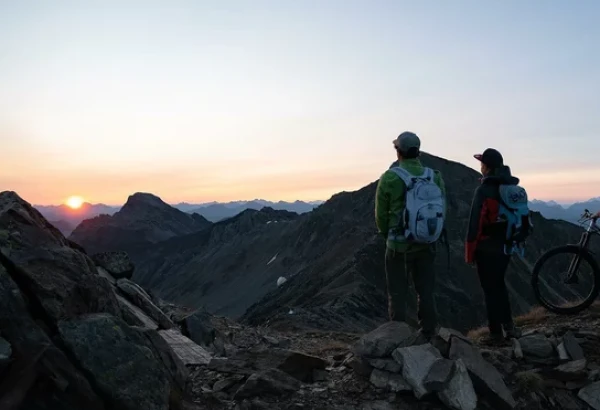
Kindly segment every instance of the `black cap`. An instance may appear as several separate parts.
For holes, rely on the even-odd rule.
[[[504,165],[502,156],[500,152],[492,148],[488,148],[481,154],[475,154],[474,157],[480,161],[488,167],[493,169],[498,168]]]

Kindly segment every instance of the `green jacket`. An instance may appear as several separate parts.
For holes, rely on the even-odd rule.
[[[375,217],[378,230],[387,240],[387,247],[396,251],[409,253],[425,249],[430,245],[424,244],[414,244],[408,243],[401,238],[394,240],[388,239],[388,233],[390,229],[399,225],[399,217],[405,206],[405,183],[394,172],[387,170],[380,178],[377,187],[375,202]],[[424,168],[419,159],[407,159],[400,162],[399,165],[414,175],[422,175]],[[446,194],[445,185],[442,177],[438,170],[434,170],[435,174],[434,180],[441,190],[445,197]],[[444,211],[446,215],[446,208]]]

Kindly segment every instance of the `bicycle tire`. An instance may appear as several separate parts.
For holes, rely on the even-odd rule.
[[[568,315],[576,314],[588,308],[598,296],[600,292],[600,268],[594,257],[587,249],[583,249],[577,245],[563,245],[551,249],[542,255],[535,263],[532,274],[532,285],[536,299],[546,309],[557,314]],[[547,302],[541,295],[539,287],[539,275],[548,259],[556,255],[563,254],[573,254],[580,253],[582,258],[589,263],[593,270],[593,279],[594,283],[591,292],[583,302],[577,305],[566,307],[556,306]]]

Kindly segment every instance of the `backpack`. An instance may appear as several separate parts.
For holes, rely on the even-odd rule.
[[[522,187],[517,185],[499,185],[499,207],[498,222],[507,222],[507,227],[505,239],[504,252],[507,256],[517,252],[523,257],[525,241],[530,234],[533,226],[530,216],[530,212],[528,204],[528,198],[526,190]]]
[[[403,168],[396,166],[390,168],[390,170],[403,180],[406,186],[406,205],[402,214],[399,219],[400,223],[399,230],[404,229],[404,236],[407,241],[418,243],[429,244],[433,243],[438,240],[443,230],[445,217],[444,213],[445,205],[445,198],[439,186],[435,183],[433,170],[429,168],[424,168],[424,173],[420,176],[415,176],[411,174]]]

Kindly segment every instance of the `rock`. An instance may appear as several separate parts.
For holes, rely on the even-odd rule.
[[[492,365],[484,360],[479,350],[475,347],[458,338],[453,338],[451,344],[449,358],[455,360],[461,359],[468,370],[472,380],[474,387],[482,393],[488,395],[491,401],[496,403],[498,407],[513,409],[517,405],[511,393],[507,387],[499,371]]]
[[[119,251],[111,251],[109,252],[103,252],[92,255],[92,259],[96,265],[102,268],[116,279],[131,279],[135,268],[127,252]]]
[[[378,358],[387,357],[403,342],[412,336],[415,332],[407,323],[391,321],[380,326],[376,329],[362,336],[354,347],[355,353],[360,356],[365,357]]]
[[[580,360],[578,360],[565,363],[553,369],[548,372],[550,376],[561,381],[565,382],[577,380],[586,379],[588,374],[587,371],[587,362],[584,358]]]
[[[150,348],[153,352],[155,357],[163,363],[163,368],[168,376],[172,386],[177,386],[180,391],[184,391],[189,372],[185,365],[166,341],[156,330],[141,328],[133,328],[146,338],[147,342],[146,346]]]
[[[585,402],[591,407],[596,410],[600,410],[600,382],[595,382],[582,388],[578,393],[578,397]]]
[[[324,370],[319,369],[315,369],[314,371],[313,369],[313,376],[312,378],[313,382],[319,382],[328,380],[329,376],[328,372]]]
[[[393,351],[392,355],[402,366],[402,376],[413,389],[415,395],[418,399],[428,393],[423,383],[431,368],[436,361],[442,357],[439,351],[430,344],[400,348]]]
[[[563,343],[566,351],[570,358],[575,361],[580,360],[585,358],[583,350],[577,341],[575,337],[571,331],[567,331],[563,336]]]
[[[137,306],[152,319],[158,324],[160,329],[171,329],[174,325],[167,315],[154,304],[149,296],[141,287],[127,279],[119,279],[117,282],[117,286],[127,297],[131,302]]]
[[[413,389],[400,374],[390,372],[378,369],[374,369],[371,374],[370,381],[375,387],[383,389],[387,389],[393,392],[410,391]]]
[[[434,392],[442,390],[446,384],[452,376],[455,370],[455,364],[452,360],[444,359],[438,359],[432,366],[424,380],[423,384],[426,390],[430,392]]]
[[[108,280],[111,285],[115,286],[117,282],[117,280],[109,273],[103,268],[101,267],[97,267],[97,269],[98,275]]]
[[[213,390],[214,392],[218,392],[226,390],[230,388],[236,384],[237,383],[243,380],[243,376],[239,375],[235,375],[216,382],[213,386]]]
[[[298,352],[284,349],[274,348],[257,347],[238,351],[228,358],[213,358],[208,365],[209,369],[224,373],[241,374],[249,374],[273,368],[279,369],[284,372],[302,382],[311,383],[314,369],[325,369],[327,364],[323,359]]]
[[[154,330],[158,329],[158,324],[155,322],[138,307],[133,304],[122,296],[117,294],[117,300],[121,309],[121,315],[125,322],[132,326],[138,326]]]
[[[368,359],[368,363],[373,367],[377,369],[384,370],[390,372],[397,373],[402,370],[401,366],[396,360],[392,359]]]
[[[514,357],[517,359],[523,359],[524,355],[519,340],[515,338],[511,339]]]
[[[98,276],[95,265],[89,257],[69,241],[35,209],[14,192],[6,191],[0,194],[0,231],[6,231],[6,235],[0,236],[0,259],[3,265],[11,271],[11,276],[26,292],[27,298],[41,307],[53,322],[64,319],[73,318],[83,314],[104,312],[119,316],[120,309],[110,283],[105,279]]]
[[[356,356],[352,356],[343,362],[342,365],[351,368],[357,375],[368,378],[372,372],[373,368],[365,359]]]
[[[0,265],[0,326],[3,338],[12,345],[13,356],[26,359],[25,365],[31,364],[38,369],[38,373],[22,374],[17,373],[15,377],[18,388],[11,388],[12,393],[22,388],[22,396],[31,399],[36,398],[42,402],[51,401],[59,408],[71,409],[104,410],[104,403],[96,394],[83,374],[75,367],[64,353],[56,347],[39,325],[30,315],[21,292],[1,263]],[[39,382],[47,385],[42,388],[31,387],[37,377]]]
[[[564,342],[561,343],[557,345],[557,352],[559,357],[559,361],[562,362],[566,362],[570,360],[570,358],[566,350],[566,348]]]
[[[168,376],[151,350],[147,346],[140,333],[131,328],[122,320],[106,314],[96,314],[59,322],[58,327],[61,338],[81,366],[89,375],[97,389],[114,407],[126,410],[136,410],[141,408],[149,410],[169,410],[170,383]]]
[[[196,343],[203,346],[208,346],[212,345],[216,337],[216,331],[212,323],[211,315],[203,309],[199,309],[183,319],[182,324],[183,333]]]
[[[268,395],[281,395],[293,392],[299,389],[301,383],[295,378],[278,369],[268,369],[251,375],[246,382],[235,394],[234,399],[240,399],[250,397]]]
[[[108,252],[96,253],[91,257],[95,264],[103,268],[112,276],[117,279],[123,279],[121,278],[131,279],[135,268],[127,253],[122,251],[110,251]]]
[[[1,336],[0,339],[0,372],[10,361],[11,356],[12,354],[12,348],[9,342],[3,338]]]
[[[438,393],[439,399],[447,406],[452,409],[459,410],[474,410],[477,406],[477,396],[467,369],[464,362],[460,359],[455,360],[455,370],[446,386]]]
[[[519,339],[520,344],[524,355],[527,356],[531,356],[535,358],[547,358],[551,357],[554,353],[554,349],[552,345],[548,339],[544,335],[540,334],[531,334],[533,335],[526,336]]]

